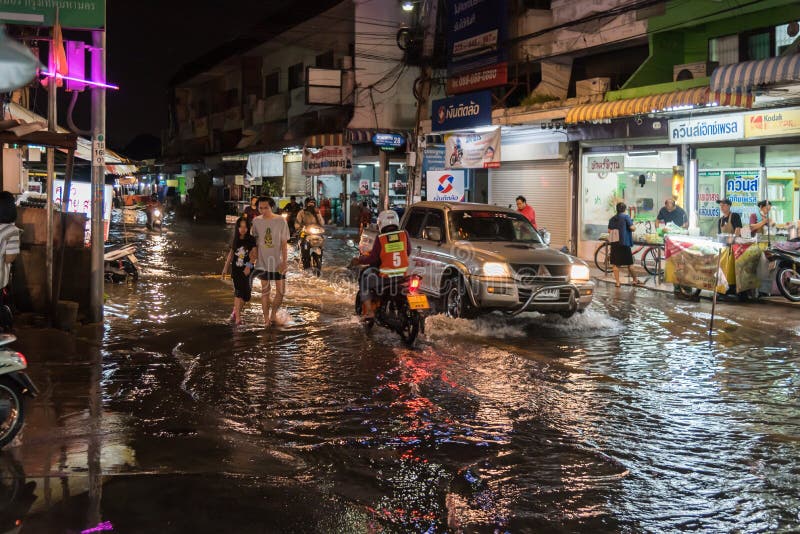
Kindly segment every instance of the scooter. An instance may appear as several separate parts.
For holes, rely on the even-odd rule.
[[[16,351],[4,348],[9,344],[15,341],[16,337],[11,334],[0,334],[0,381],[0,447],[3,447],[12,441],[22,428],[24,420],[25,408],[25,397],[35,398],[38,394],[38,390],[29,377],[24,371],[27,367],[27,361],[24,355]]]
[[[800,302],[800,250],[788,250],[784,248],[774,247],[765,251],[765,255],[768,261],[777,263],[776,278],[776,284],[781,294],[790,301],[795,302]]]
[[[104,272],[105,280],[114,283],[120,283],[126,280],[130,276],[134,282],[138,280],[140,270],[138,261],[135,255],[137,248],[135,244],[122,245],[106,248],[104,256]]]
[[[323,227],[315,224],[303,226],[298,235],[298,242],[302,267],[305,270],[311,269],[315,276],[321,276],[322,259],[324,251],[325,231]]]
[[[147,226],[150,230],[154,230],[158,229],[159,233],[163,228],[162,224],[163,220],[163,213],[162,208],[158,207],[148,207],[148,217]]]
[[[420,312],[430,308],[426,295],[419,292],[421,278],[415,274],[409,277],[400,276],[382,279],[382,287],[378,294],[373,295],[373,301],[377,297],[378,305],[373,318],[363,318],[365,313],[364,306],[366,305],[359,289],[355,299],[355,311],[357,316],[362,317],[363,324],[366,331],[370,332],[376,323],[381,326],[396,332],[407,345],[412,346],[420,331],[424,331],[424,321]],[[377,276],[374,270],[362,269],[359,278],[368,275]]]

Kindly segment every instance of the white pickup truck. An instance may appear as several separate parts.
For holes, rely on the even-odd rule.
[[[449,316],[468,318],[487,312],[500,311],[513,315],[526,311],[557,313],[565,317],[584,311],[591,303],[594,289],[588,266],[580,259],[550,248],[525,217],[513,210],[485,204],[446,202],[421,202],[408,207],[401,222],[401,228],[409,232],[411,246],[409,274],[421,275],[421,290]],[[359,246],[362,253],[369,253],[377,233],[373,229],[363,232]]]

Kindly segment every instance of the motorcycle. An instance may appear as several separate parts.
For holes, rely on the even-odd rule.
[[[0,378],[0,447],[3,447],[12,441],[22,428],[24,420],[25,408],[25,397],[35,398],[38,394],[38,390],[29,377],[24,371],[27,367],[27,361],[24,355],[16,351],[4,348],[9,344],[15,341],[16,337],[10,334],[1,334],[0,339]]]
[[[148,215],[147,225],[148,229],[153,230],[157,228],[159,232],[163,230],[162,221],[163,223],[163,213],[162,208],[153,206],[148,208],[147,216]]]
[[[120,283],[126,280],[130,276],[134,282],[138,280],[140,270],[138,261],[135,255],[137,248],[135,244],[121,245],[106,248],[104,256],[104,276],[106,281],[116,283]]]
[[[463,156],[463,150],[460,146],[456,146],[453,152],[450,157],[450,166],[454,166],[462,160]]]
[[[790,250],[783,248],[774,247],[767,250],[765,254],[768,261],[777,263],[776,278],[776,284],[781,294],[790,301],[795,302],[800,302],[800,250]]]
[[[315,224],[303,226],[298,235],[298,243],[300,251],[300,259],[304,270],[311,269],[315,276],[321,276],[322,261],[324,249],[325,231],[323,227]]]
[[[408,277],[394,277],[383,279],[381,289],[378,294],[373,295],[373,302],[377,299],[378,303],[374,318],[364,318],[363,323],[366,331],[370,332],[375,324],[396,332],[407,345],[413,345],[420,331],[424,331],[424,321],[420,312],[430,308],[426,295],[419,292],[421,278],[415,275]],[[363,317],[364,313],[362,296],[360,289],[355,296],[355,311],[357,316]],[[359,277],[365,276],[369,269],[363,269]]]

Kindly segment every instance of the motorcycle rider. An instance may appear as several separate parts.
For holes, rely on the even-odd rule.
[[[316,201],[311,197],[307,197],[304,202],[305,206],[304,209],[298,212],[296,218],[294,225],[296,231],[298,232],[308,225],[316,225],[323,226],[324,222],[320,213],[316,207]],[[311,252],[309,246],[300,246],[302,264],[304,269],[308,269],[311,264]]]
[[[384,210],[378,216],[378,222],[379,234],[376,238],[371,253],[354,258],[351,262],[351,266],[362,265],[370,266],[360,276],[360,289],[362,297],[362,315],[364,319],[370,319],[374,317],[374,313],[378,303],[374,301],[372,293],[380,294],[384,282],[391,277],[404,276],[409,266],[409,237],[407,231],[399,229],[399,219],[397,213],[391,210]]]
[[[148,228],[152,228],[153,224],[154,216],[154,212],[156,209],[163,213],[163,208],[156,193],[153,193],[147,202],[146,207],[147,224]]]

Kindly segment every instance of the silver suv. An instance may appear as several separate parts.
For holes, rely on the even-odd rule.
[[[591,303],[594,287],[588,266],[579,259],[548,247],[527,219],[516,211],[486,204],[447,202],[421,202],[411,206],[404,215],[400,226],[410,234],[411,244],[409,274],[418,274],[422,277],[421,290],[431,298],[440,302],[444,312],[451,317],[473,317],[481,313],[499,310],[512,315],[527,311],[558,313],[565,317],[584,311]],[[371,248],[375,235],[373,231],[362,234],[360,249],[365,252]]]

